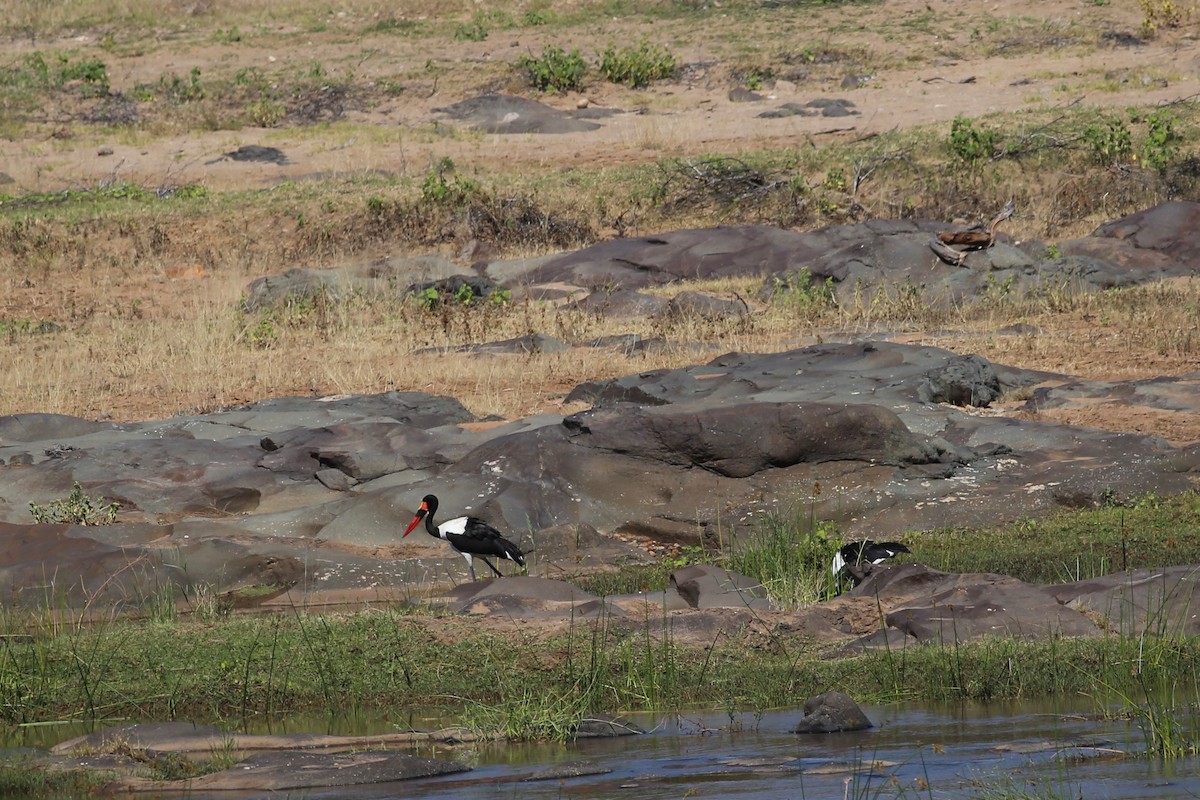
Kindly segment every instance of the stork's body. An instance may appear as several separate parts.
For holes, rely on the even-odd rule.
[[[453,549],[464,557],[468,564],[473,580],[478,580],[472,563],[475,557],[481,558],[497,576],[504,576],[486,557],[491,556],[515,561],[520,566],[525,566],[524,555],[517,546],[503,537],[499,531],[477,518],[470,516],[458,517],[437,525],[433,522],[439,499],[433,495],[427,495],[423,499],[420,507],[403,535],[411,533],[424,519],[426,530],[430,535],[448,542]]]
[[[877,565],[901,553],[911,552],[904,544],[895,542],[883,542],[879,543],[869,540],[846,543],[835,555],[832,562],[831,571],[836,576],[840,576],[849,567],[866,563]]]

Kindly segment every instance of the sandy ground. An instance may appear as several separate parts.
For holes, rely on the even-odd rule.
[[[378,93],[345,113],[345,120],[365,126],[361,131],[323,126],[196,131],[129,142],[76,139],[43,141],[0,140],[0,163],[20,188],[40,191],[89,184],[113,175],[141,183],[198,181],[219,191],[286,179],[375,168],[396,174],[424,174],[432,159],[445,155],[482,172],[498,164],[544,170],[639,163],[688,152],[735,153],[796,144],[826,136],[860,136],[955,118],[1077,104],[1121,110],[1132,104],[1166,103],[1200,94],[1200,47],[1191,24],[1134,45],[1113,43],[1138,34],[1142,15],[1134,3],[1097,4],[1059,0],[997,4],[893,1],[798,12],[792,27],[764,31],[743,17],[693,30],[674,22],[622,20],[601,31],[528,28],[494,31],[483,42],[414,40],[377,34],[348,38],[328,32],[300,38],[286,24],[236,43],[218,43],[199,21],[195,31],[174,33],[130,56],[108,56],[113,91],[131,92],[136,85],[198,68],[204,76],[227,76],[247,68],[302,72],[317,63],[330,77],[352,74],[361,85],[398,78],[403,90],[393,98]],[[574,109],[580,101],[627,111],[593,132],[549,136],[465,134],[433,131],[434,110],[490,90],[530,93],[511,66],[521,54],[539,54],[546,45],[580,49],[591,60],[606,43],[642,40],[667,41],[686,65],[683,79],[636,91],[593,79],[582,93],[539,96],[544,103]],[[761,104],[734,103],[728,98],[738,71],[761,54],[820,52],[824,47],[832,52],[828,63],[798,61],[792,80],[763,82]],[[762,108],[837,96],[852,101],[860,115],[848,118],[798,117],[755,119]],[[294,163],[281,166],[211,160],[239,145],[266,144],[286,150]],[[17,58],[48,43],[7,42],[7,57]],[[84,32],[66,44],[93,49],[100,34]],[[1098,30],[1110,35],[1098,45],[1080,40]],[[728,38],[744,37],[743,52],[731,53]],[[47,108],[48,119],[68,109]]]

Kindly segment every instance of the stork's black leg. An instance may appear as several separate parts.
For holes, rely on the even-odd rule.
[[[502,572],[501,572],[485,557],[479,556],[492,570],[498,577],[504,577]]]

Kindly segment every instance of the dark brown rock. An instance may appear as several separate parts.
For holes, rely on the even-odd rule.
[[[687,603],[689,607],[700,609],[723,607],[738,607],[768,609],[772,606],[764,588],[758,581],[711,565],[692,565],[672,571],[668,583]]]
[[[791,732],[796,733],[825,733],[858,731],[870,729],[873,725],[855,701],[846,694],[836,691],[832,691],[806,699],[804,706],[805,716]]]

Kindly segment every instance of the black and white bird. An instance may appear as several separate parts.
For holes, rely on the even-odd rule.
[[[488,559],[487,555],[515,561],[520,566],[525,566],[524,555],[517,546],[503,537],[500,532],[478,518],[467,516],[458,517],[435,526],[434,518],[439,502],[437,497],[431,494],[425,496],[412,521],[402,536],[407,537],[423,519],[427,531],[430,535],[447,541],[451,547],[465,558],[470,569],[473,581],[477,579],[473,564],[474,557],[480,557],[498,577],[504,576]]]
[[[841,547],[833,557],[831,569],[833,575],[839,577],[851,567],[856,567],[862,564],[868,564],[877,565],[901,553],[911,552],[904,544],[895,542],[882,542],[878,543],[871,540],[864,540],[856,542],[850,542]]]

